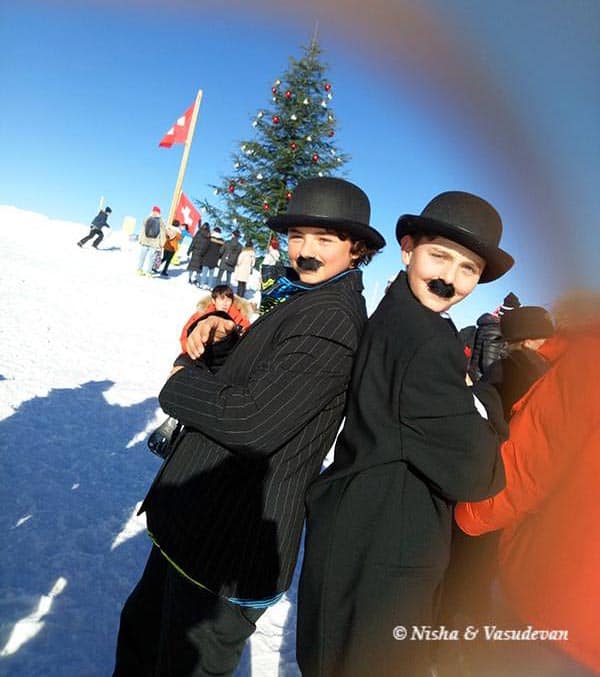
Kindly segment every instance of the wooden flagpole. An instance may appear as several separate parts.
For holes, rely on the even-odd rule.
[[[197,94],[192,114],[190,126],[185,144],[177,180],[167,219],[166,225],[171,226],[180,196],[182,185],[195,128],[203,93],[203,89],[199,89]]]

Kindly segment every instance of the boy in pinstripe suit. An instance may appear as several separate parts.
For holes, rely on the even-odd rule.
[[[333,442],[343,414],[352,363],[366,318],[359,265],[367,263],[386,242],[369,224],[370,204],[364,192],[349,182],[334,178],[317,178],[299,183],[286,212],[269,220],[269,228],[288,235],[289,259],[298,279],[287,281],[290,296],[256,321],[238,343],[216,375],[198,360],[208,336],[231,331],[233,323],[215,317],[206,319],[188,336],[187,355],[180,357],[159,398],[163,410],[183,423],[185,430],[155,480],[140,510],[147,513],[148,531],[154,544],[143,576],[122,609],[115,675],[231,675],[237,666],[245,641],[255,629],[255,621],[290,587],[304,518],[304,493],[309,483],[317,477],[323,458]]]

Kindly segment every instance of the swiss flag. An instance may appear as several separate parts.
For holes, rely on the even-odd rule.
[[[193,205],[186,195],[182,192],[175,212],[175,216],[185,228],[191,236],[194,236],[198,226],[201,222],[201,214]]]
[[[159,143],[159,147],[171,148],[173,144],[183,144],[186,142],[193,112],[194,104],[192,104],[167,132]]]

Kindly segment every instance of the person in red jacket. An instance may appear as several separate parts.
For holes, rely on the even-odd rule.
[[[503,528],[499,553],[499,575],[502,593],[510,613],[519,622],[540,630],[562,630],[568,632],[568,639],[555,637],[555,642],[511,642],[504,660],[523,660],[527,674],[559,674],[580,675],[600,672],[600,643],[597,638],[600,620],[600,557],[598,482],[600,475],[600,401],[598,394],[600,374],[600,294],[589,292],[595,308],[585,322],[571,323],[546,342],[541,351],[554,365],[514,406],[509,438],[501,447],[506,476],[506,488],[495,496],[479,502],[457,504],[454,520],[465,533],[473,536]],[[571,313],[579,305],[570,296],[561,305]],[[560,330],[561,315],[555,315]]]

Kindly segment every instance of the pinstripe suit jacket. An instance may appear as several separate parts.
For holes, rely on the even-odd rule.
[[[352,364],[366,318],[360,271],[354,271],[319,288],[299,293],[255,322],[216,375],[204,367],[184,368],[169,378],[158,398],[164,411],[182,421],[187,430],[156,478],[141,509],[147,513],[149,533],[170,560],[188,576],[218,594],[250,599],[267,598],[288,588],[295,565],[304,516],[305,487],[317,476],[323,459],[334,440],[343,413]]]

